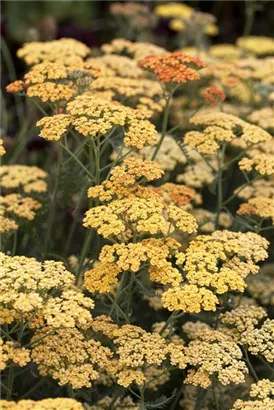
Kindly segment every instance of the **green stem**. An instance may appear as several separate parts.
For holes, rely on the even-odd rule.
[[[70,149],[60,142],[57,144],[64,149],[74,160],[79,166],[83,169],[90,179],[90,180],[94,180],[94,177],[82,163],[72,151],[70,151]]]
[[[246,347],[243,347],[243,348],[245,359],[247,363],[249,369],[255,381],[257,382],[259,379],[253,366],[249,358],[248,352]]]
[[[235,191],[233,195],[231,195],[228,199],[223,202],[223,207],[225,206],[238,196],[239,193],[247,186],[252,184],[256,181],[263,178],[263,176],[261,175],[256,176],[253,180],[249,181],[242,185],[239,189]]]
[[[7,392],[7,400],[11,400],[13,392],[13,385],[14,373],[15,367],[12,365],[11,365],[8,372]]]
[[[90,230],[89,229],[86,233],[84,242],[81,253],[80,257],[79,264],[77,271],[75,283],[77,287],[80,284],[81,278],[82,269],[89,249],[90,247],[90,243],[94,234],[94,231]]]
[[[172,97],[173,93],[170,93],[166,101],[166,105],[165,105],[163,121],[162,126],[161,136],[157,146],[152,156],[151,161],[155,160],[156,157],[160,149],[166,134],[167,129],[168,121],[169,114],[170,104]]]
[[[256,0],[246,0],[246,11],[245,9],[246,19],[243,34],[243,36],[249,36],[251,33],[253,26],[256,8]]]
[[[126,322],[126,323],[130,324],[130,322],[126,314],[125,313],[118,304],[115,300],[110,294],[106,294],[107,297],[115,307],[117,310],[125,320]]]
[[[49,242],[51,238],[51,234],[56,212],[56,202],[58,190],[58,187],[60,172],[62,164],[62,160],[63,154],[62,149],[59,149],[58,153],[58,157],[57,170],[55,177],[55,182],[52,197],[50,203],[49,218],[47,226],[46,238],[45,241],[43,253],[43,258],[44,260],[48,252]]]
[[[216,376],[213,376],[212,385],[213,383],[213,393],[214,399],[216,410],[220,410],[218,398],[217,393],[217,391],[216,386],[217,388]]]
[[[139,388],[140,394],[140,410],[146,410],[145,401],[145,394],[144,396],[145,391],[145,387],[141,387]]]

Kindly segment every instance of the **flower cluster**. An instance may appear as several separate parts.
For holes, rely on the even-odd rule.
[[[40,134],[43,138],[57,141],[72,127],[78,132],[86,137],[93,137],[107,134],[114,129],[124,130],[124,142],[126,146],[131,147],[143,148],[146,145],[152,145],[156,143],[156,131],[154,125],[148,121],[142,111],[126,107],[116,102],[110,102],[106,100],[86,95],[80,95],[67,105],[67,114],[58,114],[51,117],[45,117],[38,121],[37,125],[40,129]]]
[[[47,398],[49,399],[44,399],[36,401],[34,400],[21,400],[17,402],[2,400],[0,402],[1,408],[4,410],[42,410],[40,409],[47,410],[56,410],[60,409],[67,410],[85,410],[82,404],[74,399],[68,398]]]
[[[222,143],[227,143],[231,142],[236,145],[243,143],[248,146],[266,141],[271,140],[271,135],[259,127],[250,124],[233,115],[217,112],[210,113],[204,113],[196,115],[190,119],[190,123],[198,127],[202,128],[202,130],[192,131],[187,132],[184,137],[184,143],[188,145],[191,149],[196,149],[199,153],[208,155],[213,154],[217,151]]]
[[[147,69],[151,71],[161,83],[166,84],[171,83],[180,84],[200,79],[199,70],[204,67],[203,63],[200,59],[190,56],[178,51],[172,53],[161,56],[157,56],[153,55],[148,56],[143,60],[139,61],[139,66]]]
[[[37,64],[44,62],[60,62],[64,64],[69,65],[73,63],[80,62],[90,53],[90,49],[82,43],[74,39],[70,38],[63,38],[58,40],[46,42],[32,42],[24,44],[22,48],[18,50],[17,54],[19,58],[21,58],[29,65]]]
[[[40,193],[47,191],[47,184],[45,180],[48,176],[48,173],[41,169],[35,166],[17,165],[3,165],[1,168],[0,175],[1,179],[0,182],[0,186],[8,190],[12,189],[13,190],[17,188],[22,188],[25,193],[36,192]]]

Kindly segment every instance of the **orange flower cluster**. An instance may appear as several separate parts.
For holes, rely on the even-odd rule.
[[[148,56],[144,59],[139,62],[139,66],[147,69],[151,71],[157,78],[161,82],[165,84],[173,82],[174,83],[185,83],[189,81],[195,81],[201,78],[198,70],[205,67],[204,63],[198,58],[187,55],[179,51],[178,51],[160,56],[156,56],[152,55]]]

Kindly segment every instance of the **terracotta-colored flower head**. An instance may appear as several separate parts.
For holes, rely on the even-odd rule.
[[[139,66],[147,69],[151,71],[157,78],[161,82],[165,84],[173,82],[176,83],[185,83],[189,81],[194,81],[199,79],[200,77],[198,70],[205,66],[203,62],[198,58],[187,55],[179,51],[175,51],[175,52],[159,56],[152,55],[148,56],[139,62]]]

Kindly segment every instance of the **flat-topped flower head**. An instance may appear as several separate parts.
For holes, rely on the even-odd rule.
[[[190,119],[190,123],[200,129],[187,132],[184,137],[184,143],[193,149],[196,149],[199,153],[209,155],[214,154],[219,148],[222,143],[230,143],[235,146],[244,146],[244,148],[266,141],[270,141],[272,138],[270,134],[258,126],[252,125],[233,115],[220,112],[208,112],[195,115]]]
[[[60,289],[73,283],[75,276],[66,270],[62,262],[48,261],[41,263],[35,259],[22,256],[9,256],[1,253],[1,281],[2,285],[0,302],[2,307],[6,308],[21,314],[29,313],[41,308],[45,302],[48,296],[48,292]]]
[[[67,105],[67,114],[60,114],[49,117],[42,118],[37,124],[40,129],[40,136],[46,139],[55,140],[59,140],[69,129],[69,127],[73,128],[82,135],[86,137],[92,137],[104,135],[114,129],[122,131],[125,145],[131,147],[142,148],[147,145],[154,145],[156,142],[156,130],[154,125],[148,120],[142,111],[123,106],[117,102],[111,102],[107,100],[86,95],[82,95],[77,97]]]
[[[0,232],[4,233],[13,230],[18,230],[19,226],[27,221],[32,221],[36,215],[36,211],[42,207],[41,203],[34,199],[30,197],[24,197],[16,193],[5,195],[0,197],[0,213],[1,225]]]
[[[228,336],[219,331],[209,328],[205,328],[197,331],[195,340],[190,341],[186,351],[186,360],[189,365],[194,367],[193,369],[189,370],[188,375],[184,382],[187,384],[191,384],[205,388],[212,386],[212,375],[216,376],[220,384],[227,385],[232,383],[237,384],[245,383],[245,377],[248,372],[248,369],[242,359],[242,353],[240,347]]]
[[[195,81],[200,79],[200,75],[198,71],[205,66],[203,62],[198,58],[187,55],[179,51],[178,51],[160,56],[151,55],[140,61],[139,62],[139,66],[147,69],[152,72],[161,83],[166,84],[172,83],[179,84],[185,83],[189,81]]]
[[[88,339],[78,330],[74,328],[52,329],[50,326],[36,332],[32,339],[33,344],[36,340],[40,339],[39,343],[35,344],[31,354],[32,359],[38,366],[39,373],[43,376],[49,375],[55,380],[57,380],[60,386],[70,384],[74,390],[84,387],[91,387],[94,380],[98,379],[99,375],[98,370],[107,366],[112,354],[109,348],[105,347],[99,342],[92,339]],[[47,337],[42,337],[49,333]]]
[[[47,184],[45,180],[48,176],[48,173],[41,169],[35,166],[19,165],[2,165],[0,172],[0,187],[7,189],[13,189],[22,188],[26,193],[35,192],[41,193],[47,191]]]
[[[113,39],[110,44],[105,44],[101,47],[101,51],[105,54],[125,54],[131,56],[135,60],[139,60],[149,55],[162,55],[166,53],[166,50],[154,44],[143,42],[134,42],[124,39]]]
[[[24,77],[24,81],[11,83],[6,88],[8,92],[15,93],[24,91],[28,97],[35,97],[39,99],[43,102],[65,102],[71,100],[73,96],[81,93],[89,87],[94,78],[98,76],[99,72],[91,63],[85,62],[78,62],[67,66],[61,62],[44,62],[34,65]]]
[[[31,65],[36,64],[43,62],[60,62],[67,65],[77,62],[81,62],[90,53],[90,49],[84,44],[77,40],[70,38],[61,38],[61,39],[52,41],[44,42],[35,42],[25,43],[22,48],[17,51],[17,56],[23,59],[27,65]]]
[[[248,410],[252,409],[261,410],[270,410],[274,408],[274,398],[273,400],[274,392],[274,383],[270,380],[264,378],[251,385],[250,391],[249,396],[250,394],[250,400],[237,399],[234,404],[231,410]]]
[[[65,410],[84,410],[83,404],[74,399],[68,398],[46,398],[48,399],[36,400],[32,400],[28,399],[24,400],[19,400],[18,402],[3,400],[0,401],[0,403],[2,410],[42,410],[40,409],[47,410],[56,410],[60,409]]]
[[[259,56],[266,55],[273,55],[274,53],[274,42],[273,38],[269,37],[261,36],[245,36],[247,37],[242,37],[238,38],[236,43],[238,47],[245,50],[246,51]]]
[[[241,204],[238,210],[237,209],[237,214],[238,214],[242,216],[248,215],[246,216],[253,216],[257,218],[255,219],[270,219],[272,220],[272,224],[274,224],[274,198],[266,198],[262,196],[258,197],[254,197],[248,200],[248,202],[246,203]]]

